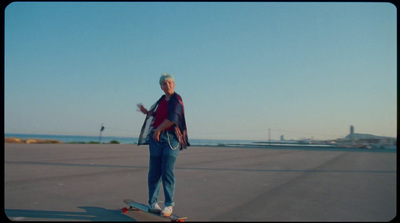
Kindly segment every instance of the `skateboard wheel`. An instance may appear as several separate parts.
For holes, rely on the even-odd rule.
[[[123,208],[122,209],[122,213],[127,213],[128,211],[129,210],[125,207]]]

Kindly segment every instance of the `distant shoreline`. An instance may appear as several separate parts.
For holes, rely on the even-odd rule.
[[[105,143],[106,142],[99,143],[101,142],[92,141],[85,143],[87,142],[64,142],[59,140],[53,139],[41,139],[33,138],[23,139],[15,137],[5,137],[4,139],[4,143],[8,143],[25,144],[119,144],[121,143],[116,140],[113,140],[109,142]]]
[[[315,141],[314,143],[309,142],[295,141],[290,140],[280,141],[273,140],[269,141],[245,140],[224,140],[202,139],[189,139],[191,146],[208,147],[233,148],[273,149],[285,149],[308,150],[324,150],[363,151],[397,151],[397,146],[394,144],[382,144],[378,142],[373,142],[376,144],[366,144],[360,143],[356,144],[352,143],[339,143],[319,142]],[[127,137],[105,136],[101,137],[95,136],[63,135],[52,135],[30,134],[19,134],[5,133],[5,143],[24,144],[81,144],[85,145],[92,144],[102,144],[106,145],[111,144],[122,144],[137,145],[137,138],[133,137]]]
[[[5,133],[4,138],[18,138],[22,140],[31,139],[43,139],[43,140],[47,139],[58,140],[63,143],[68,144],[72,143],[81,144],[95,144],[100,143],[100,144],[112,142],[118,142],[121,144],[129,144],[136,145],[138,141],[138,138],[133,136],[130,137],[126,136],[115,136],[103,135],[102,137],[98,136],[76,135],[63,135],[41,134],[31,134]],[[239,140],[235,139],[231,140],[217,139],[196,139],[190,138],[189,140],[191,145],[196,146],[194,145],[205,146],[224,146],[234,144],[239,144],[243,145],[252,144],[252,140]]]
[[[282,150],[280,149],[289,150],[303,150],[326,151],[337,151],[360,152],[397,152],[397,148],[389,149],[377,149],[353,148],[337,146],[321,145],[312,145],[286,144],[272,144],[267,143],[263,144],[229,144],[207,145],[193,145],[189,147],[189,151],[191,147],[217,148],[235,148],[258,149],[275,149]],[[99,143],[98,141],[82,142],[63,142],[59,140],[51,139],[36,139],[32,138],[26,139],[22,139],[15,137],[5,137],[5,144],[62,144],[69,145],[77,144],[75,145],[94,144],[125,144],[119,142],[115,140],[108,142],[103,142]]]
[[[4,140],[5,143],[12,143],[29,144],[62,144],[63,142],[59,141],[61,140],[45,139],[22,139],[14,137],[5,137]]]

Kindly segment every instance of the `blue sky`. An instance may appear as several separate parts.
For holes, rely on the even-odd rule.
[[[176,90],[184,100],[189,137],[199,139],[233,139],[266,140],[271,128],[271,139],[279,139],[282,134],[287,139],[313,138],[318,139],[333,139],[346,136],[352,124],[356,132],[395,137],[397,118],[397,36],[396,7],[389,3],[329,3],[215,2],[120,2],[96,3],[73,2],[55,3],[13,2],[5,9],[5,133],[85,135],[97,135],[103,122],[106,128],[102,135],[137,137],[145,116],[136,111],[136,104],[141,102],[148,108],[163,94],[157,81],[163,72],[171,73],[175,76]]]

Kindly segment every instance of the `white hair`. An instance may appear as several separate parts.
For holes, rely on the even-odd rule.
[[[159,82],[161,86],[162,82],[164,82],[165,79],[168,79],[173,81],[174,83],[174,76],[173,78],[172,74],[164,73],[161,75]]]

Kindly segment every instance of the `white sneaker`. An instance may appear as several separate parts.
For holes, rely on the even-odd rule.
[[[159,203],[156,203],[149,206],[149,212],[158,213],[162,212],[161,211],[161,209],[159,205],[157,204]]]
[[[168,217],[172,215],[173,211],[173,207],[171,206],[168,206],[164,207],[164,208],[161,213],[162,213],[163,216]]]

